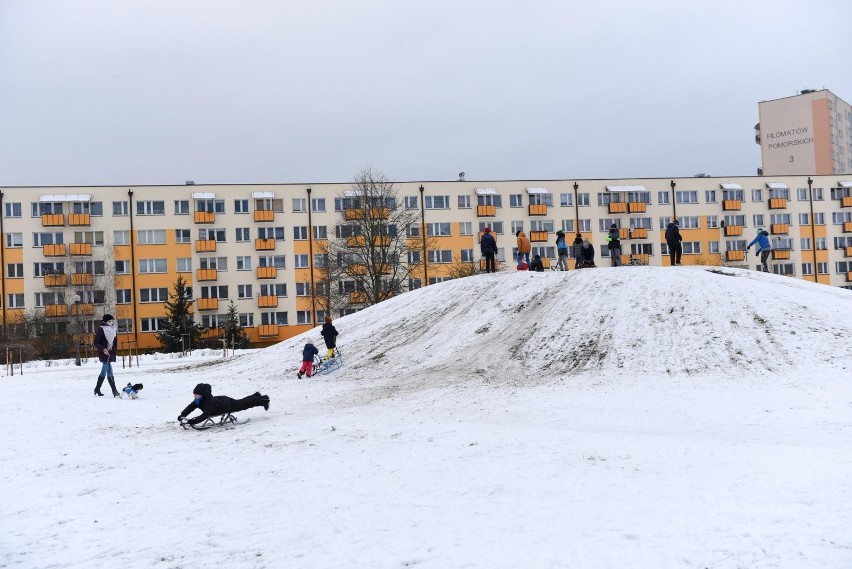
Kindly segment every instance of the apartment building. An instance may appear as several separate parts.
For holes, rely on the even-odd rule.
[[[178,275],[193,288],[194,318],[214,336],[231,300],[237,306],[241,324],[255,345],[266,345],[308,330],[324,317],[311,295],[317,245],[342,233],[350,184],[270,184],[83,187],[4,187],[0,192],[2,323],[5,331],[23,311],[42,310],[49,321],[84,320],[89,332],[104,311],[117,315],[120,347],[155,348],[165,302]],[[419,210],[424,227],[416,228],[431,238],[432,250],[407,260],[418,266],[399,293],[446,280],[458,263],[480,263],[479,235],[488,226],[497,237],[501,270],[512,270],[516,230],[525,230],[547,266],[556,265],[555,230],[581,234],[595,245],[600,266],[610,265],[605,236],[612,223],[622,229],[623,262],[669,266],[664,234],[667,224],[677,217],[683,237],[684,264],[713,264],[758,269],[757,258],[745,252],[759,225],[770,231],[774,249],[770,265],[775,273],[845,288],[852,286],[852,178],[828,176],[518,181],[432,181],[395,183],[399,198],[393,206]],[[359,309],[357,304],[331,308],[334,317]]]
[[[761,174],[765,176],[806,175],[832,175],[852,173],[852,106],[828,90],[803,90],[796,96],[759,102],[759,122],[755,127],[755,140],[761,147]]]

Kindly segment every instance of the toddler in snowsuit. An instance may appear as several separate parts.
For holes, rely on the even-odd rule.
[[[307,375],[308,379],[312,376],[313,368],[313,362],[314,356],[320,352],[311,341],[308,341],[303,349],[302,364],[300,369],[297,374],[297,378],[301,379],[303,375]]]

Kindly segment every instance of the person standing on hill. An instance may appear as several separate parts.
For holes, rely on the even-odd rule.
[[[572,244],[575,261],[575,269],[581,268],[583,263],[582,253],[583,239],[580,233],[577,233],[576,237]]]
[[[607,239],[611,260],[611,266],[616,267],[622,265],[621,258],[620,232],[616,224],[612,224],[608,234]]]
[[[104,314],[101,325],[96,332],[93,344],[97,352],[99,360],[102,365],[101,370],[98,376],[94,394],[98,396],[103,396],[100,390],[105,377],[106,377],[111,388],[114,397],[120,397],[120,393],[116,388],[113,370],[111,364],[116,361],[117,347],[117,332],[114,317],[110,314]]]
[[[749,250],[751,246],[757,244],[756,252],[760,254],[760,260],[764,272],[769,272],[769,269],[767,261],[772,249],[771,245],[768,238],[769,234],[763,227],[758,227],[756,237],[747,245],[747,250]]]
[[[298,379],[301,379],[305,374],[309,378],[313,375],[313,364],[314,356],[320,353],[311,340],[308,340],[303,349],[302,360],[302,364],[297,374]]]
[[[332,324],[332,319],[330,316],[326,316],[321,333],[327,348],[327,353],[324,359],[327,360],[334,356],[334,352],[336,347],[336,338],[338,334],[337,330]]]
[[[670,260],[672,266],[681,265],[682,247],[681,243],[682,239],[679,229],[679,221],[676,219],[669,223],[665,233],[666,242],[669,249]]]
[[[517,246],[517,258],[518,270],[523,270],[524,260],[526,263],[527,267],[529,267],[530,263],[531,243],[525,234],[521,229],[516,232]]]
[[[486,227],[480,240],[480,244],[481,252],[485,260],[486,268],[486,272],[491,273],[496,272],[496,268],[495,257],[498,251],[497,247],[496,240],[492,234],[490,228]]]
[[[569,255],[569,251],[566,243],[564,231],[559,230],[556,234],[557,237],[556,242],[558,257],[558,261],[556,266],[556,270],[563,271],[567,270],[567,262]]]

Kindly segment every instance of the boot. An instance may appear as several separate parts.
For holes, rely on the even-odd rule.
[[[102,396],[105,394],[101,393],[100,389],[104,380],[104,376],[100,375],[99,375],[97,379],[97,382],[96,387],[94,391],[94,394],[98,396]]]
[[[107,379],[110,386],[112,390],[113,397],[120,397],[120,393],[116,388],[115,384],[114,377],[108,377]]]

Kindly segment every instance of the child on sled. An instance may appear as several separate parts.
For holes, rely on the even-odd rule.
[[[203,422],[212,417],[233,413],[255,407],[263,406],[268,412],[270,401],[269,397],[258,392],[238,400],[225,396],[212,396],[212,389],[211,385],[203,383],[196,385],[193,391],[193,401],[179,414],[178,421],[183,424],[185,422],[190,425],[195,425]],[[187,416],[196,409],[202,410],[202,414],[187,420]]]

